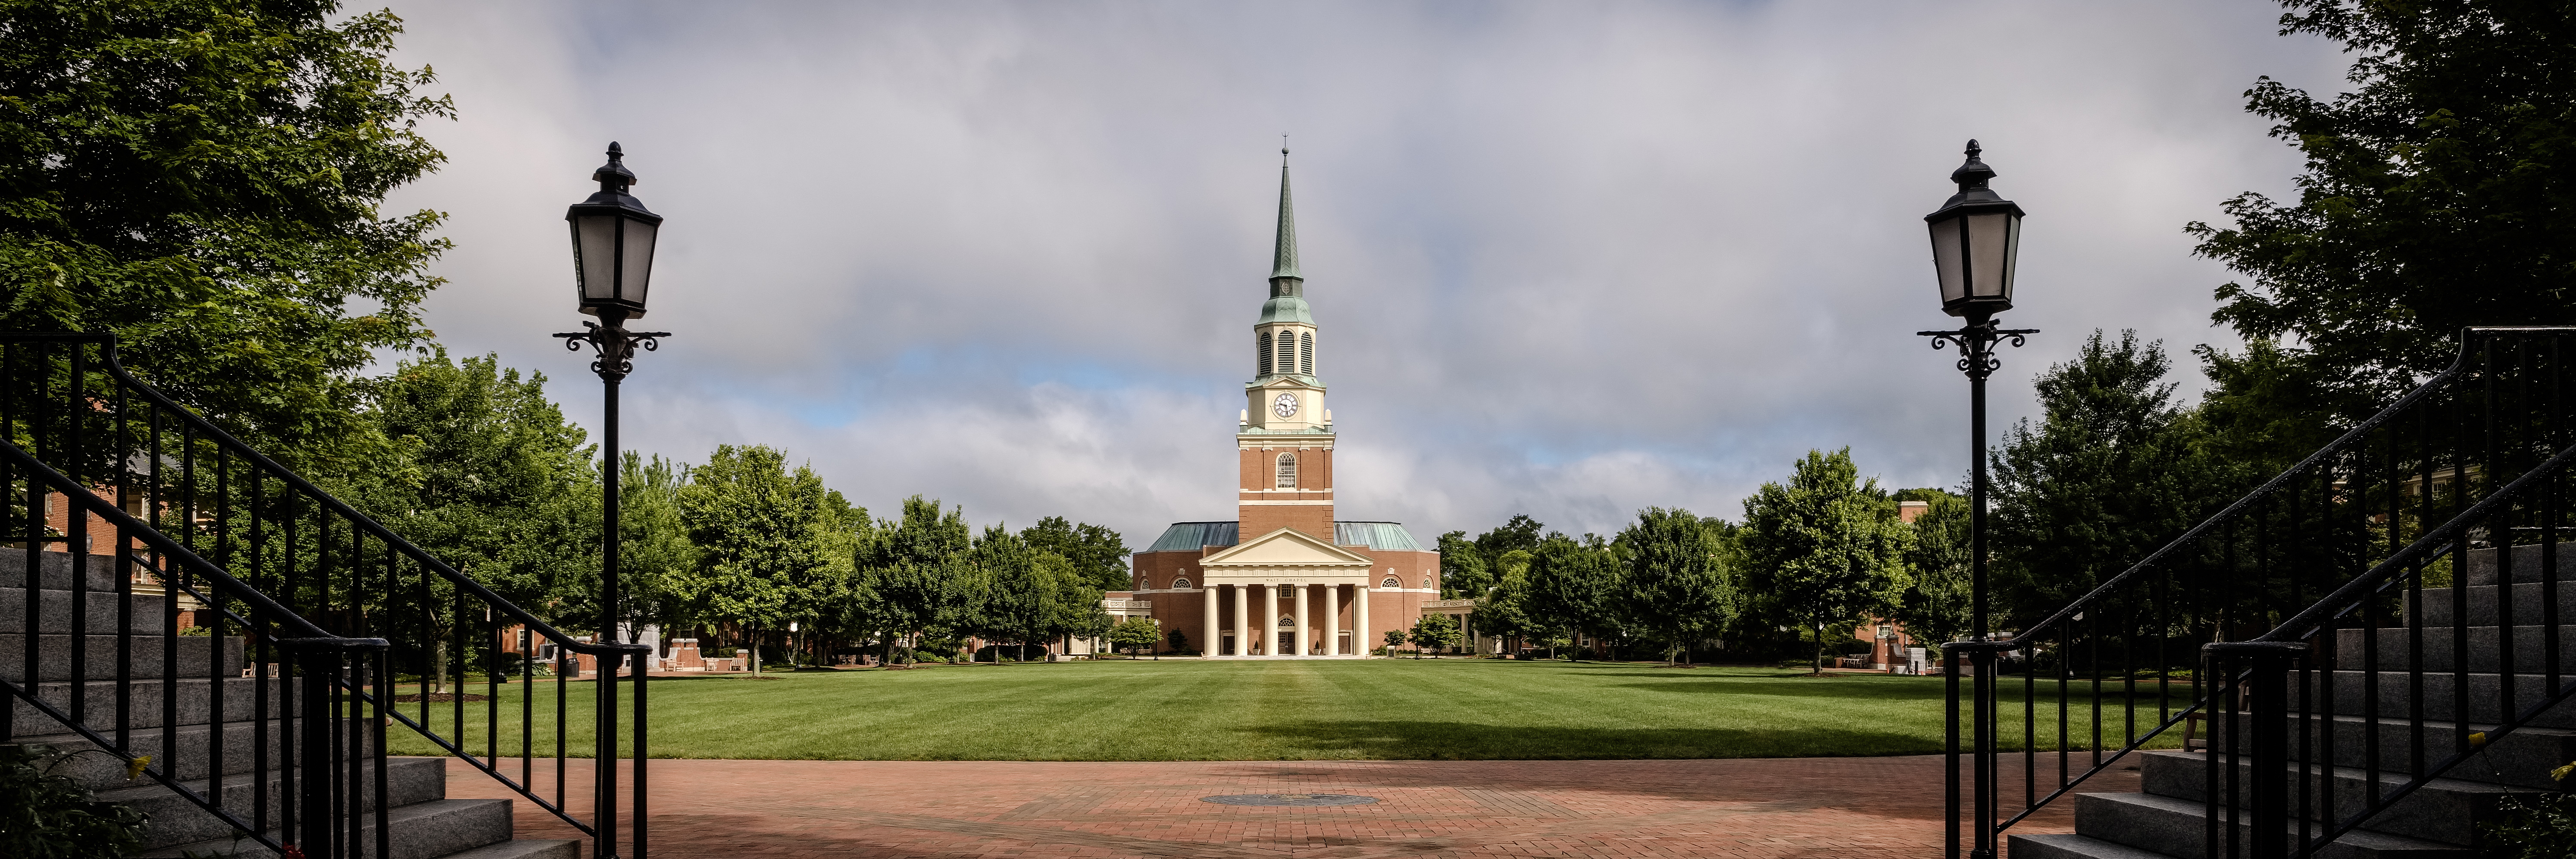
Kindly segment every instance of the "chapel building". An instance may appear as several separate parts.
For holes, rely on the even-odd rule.
[[[1427,603],[1439,599],[1439,555],[1422,547],[1399,523],[1335,519],[1335,429],[1318,368],[1320,330],[1311,312],[1299,266],[1288,177],[1284,157],[1274,260],[1267,300],[1254,327],[1253,380],[1245,384],[1247,407],[1237,421],[1239,513],[1235,520],[1174,522],[1151,546],[1133,554],[1133,602],[1146,601],[1170,648],[1171,632],[1182,632],[1184,647],[1214,658],[1362,658],[1384,642],[1385,631],[1410,629]]]

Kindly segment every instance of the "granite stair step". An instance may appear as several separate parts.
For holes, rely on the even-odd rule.
[[[2200,801],[2141,793],[2075,794],[2075,816],[2077,833],[2177,859],[2212,859],[2205,850],[2206,806]],[[2313,853],[2316,859],[2475,859],[2477,851],[2472,848],[2412,837],[2367,831],[2354,831]],[[2255,835],[2249,821],[2242,817],[2233,825],[2241,846]],[[2295,822],[2274,836],[2288,842],[2298,838]],[[2229,825],[2221,822],[2222,840]]]
[[[229,677],[220,681],[183,677],[127,683],[130,705],[124,724],[135,729],[162,726],[165,691],[178,710],[174,724],[245,721],[255,718],[256,694],[265,682],[269,717],[280,714],[280,690],[287,685],[284,679],[271,677],[264,681],[253,678]],[[81,683],[80,694],[86,706],[85,722],[92,730],[107,733],[117,725],[116,704],[119,684],[111,680]],[[19,733],[49,734],[70,732],[68,728],[54,723],[31,704],[12,696],[10,703]],[[74,692],[71,682],[38,682],[34,690],[36,697],[68,713]],[[222,693],[222,717],[210,718],[213,693],[219,687]]]
[[[2520,625],[2537,625],[2545,622],[2547,602],[2543,583],[2527,582],[2511,585],[2513,623]],[[2501,588],[2494,584],[2466,588],[2467,622],[2474,625],[2497,625],[2500,615]],[[2453,610],[2455,595],[2450,587],[2426,587],[2421,594],[2423,621],[2429,627],[2447,627],[2455,622]],[[2557,622],[2563,625],[2576,622],[2576,578],[2557,582]]]
[[[2455,693],[2463,674],[2425,671],[2422,675],[2422,718],[2444,720],[2457,719]],[[2469,698],[2468,722],[2503,722],[2499,697],[2501,674],[2473,672],[2465,676]],[[2332,674],[2332,712],[2343,715],[2364,715],[2366,675],[2361,671],[2312,672],[2318,676]],[[2377,690],[2378,714],[2383,717],[2407,715],[2410,687],[2405,672],[2380,672]],[[2546,697],[2546,676],[2534,674],[2515,674],[2515,708],[2517,712],[2539,705]],[[2528,722],[2539,727],[2576,728],[2576,698],[2562,699]],[[2302,706],[2306,691],[2293,682],[2290,696],[2293,709]],[[2561,691],[2576,687],[2576,674],[2560,677]]]
[[[2525,727],[2498,735],[2493,724],[2471,723],[2466,728],[2471,733],[2488,733],[2491,739],[2446,774],[2452,778],[2520,787],[2548,789],[2558,786],[2549,772],[2576,758],[2576,729]],[[2300,761],[2303,747],[2341,767],[2375,766],[2386,771],[2408,771],[2411,767],[2410,749],[2415,741],[2415,731],[2405,719],[2382,717],[2377,733],[2378,761],[2371,761],[2368,756],[2371,734],[2368,721],[2359,716],[2337,715],[2309,720],[2307,745],[2302,746],[2296,731],[2291,736],[2290,758]],[[2422,727],[2427,749],[2423,765],[2430,768],[2451,755],[2461,726],[2450,722],[2427,720]],[[2249,724],[2251,716],[2240,714],[2220,723],[2213,737],[2223,749],[2228,725]]]
[[[389,859],[443,859],[474,851],[513,843],[512,802],[500,799],[439,799],[398,806],[387,811]],[[276,859],[276,854],[261,847],[255,840],[221,837],[151,849],[139,854],[146,859],[176,859],[180,857],[221,855],[249,859]],[[525,848],[497,850],[494,857],[545,859],[569,859],[578,855],[575,841],[538,841]],[[353,821],[363,830],[356,859],[372,859],[376,856],[372,814],[365,814]],[[265,834],[284,843],[291,843],[280,830],[270,829]]]
[[[39,681],[72,680],[76,663],[84,680],[115,679],[120,665],[125,665],[128,677],[139,680],[164,677],[170,664],[168,657],[175,651],[179,676],[237,676],[245,665],[243,639],[232,636],[146,636],[92,635],[81,636],[38,634],[34,638]],[[16,683],[26,682],[25,656],[30,635],[0,633],[0,680]],[[127,642],[130,649],[120,661],[119,642]],[[81,645],[79,654],[74,652],[75,641]]]
[[[125,632],[149,635],[165,630],[169,622],[167,597],[139,593],[131,597],[131,609],[121,607],[125,598],[113,593],[90,593],[82,605],[86,634],[117,633],[120,612],[126,615]],[[65,590],[38,590],[36,604],[38,615],[35,632],[70,634],[75,602],[72,591]],[[0,633],[23,633],[28,632],[26,590],[19,587],[0,587]],[[4,575],[0,575],[0,585],[11,581]]]
[[[2455,649],[2458,627],[2442,626],[2422,629],[2423,649],[2420,665],[2412,659],[2413,643],[2409,630],[2401,627],[2376,629],[2375,658],[2383,674],[2402,673],[2417,668],[2427,671],[2455,671]],[[2544,673],[2550,627],[2527,625],[2510,627],[2515,672]],[[2467,670],[2474,672],[2499,672],[2504,653],[2498,642],[2504,628],[2492,626],[2467,627]],[[2359,668],[2365,664],[2365,629],[2337,629],[2335,647],[2339,666]],[[2557,628],[2558,663],[2561,674],[2576,674],[2576,623],[2561,623]]]
[[[220,818],[158,782],[139,782],[136,786],[98,792],[97,800],[122,803],[145,813],[149,818],[143,833],[146,850],[219,838],[229,839],[235,830]],[[286,793],[280,770],[225,776],[221,795],[209,797],[242,820],[267,827],[279,826],[281,812],[292,797]],[[445,798],[445,761],[441,759],[390,758],[386,770],[391,808]],[[359,805],[363,809],[373,809],[375,800],[372,768],[361,764]],[[257,791],[264,784],[267,795],[266,820],[257,820]],[[181,784],[204,795],[211,782],[199,778]]]
[[[2552,791],[2513,787],[2449,778],[2434,778],[2370,817],[2361,827],[2369,831],[2464,845],[2477,843],[2479,825],[2497,822],[2503,817],[2503,803],[2515,797],[2544,795]],[[2360,815],[2373,787],[2370,770],[2337,766],[2322,772],[2299,773],[2299,764],[2290,764],[2288,781],[2292,814],[2299,814],[2302,796],[2314,803],[2303,812],[2310,819],[2338,824]],[[2208,800],[2208,755],[2167,750],[2142,755],[2141,788],[2148,793],[2200,802]],[[2243,789],[2254,770],[2250,757],[2240,756],[2232,768],[2239,787],[2236,805],[2250,807],[2251,793]],[[2379,771],[2376,780],[2380,796],[2388,796],[2410,780],[2404,773]],[[2225,790],[2228,766],[2224,755],[2220,756],[2221,792]]]

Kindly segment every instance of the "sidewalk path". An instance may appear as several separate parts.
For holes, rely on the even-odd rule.
[[[650,856],[805,857],[1226,857],[1230,859],[1375,859],[1379,857],[1937,857],[1942,843],[1942,768],[1939,756],[1878,758],[1586,761],[981,762],[657,760],[650,762]],[[1242,807],[1201,802],[1206,795],[1331,792],[1378,797],[1377,804],[1328,807]],[[510,798],[509,790],[462,762],[450,760],[449,797]],[[576,837],[560,820],[522,800],[516,814],[520,837]],[[2071,804],[2061,803],[2015,828],[2029,833],[2071,831]],[[573,761],[564,775],[576,814],[587,817],[588,761]],[[2136,771],[2114,768],[2086,791],[2135,791]],[[551,796],[552,761],[539,760],[538,781]]]

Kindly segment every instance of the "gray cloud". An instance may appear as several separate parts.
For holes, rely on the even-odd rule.
[[[1965,382],[1910,332],[1939,325],[1918,218],[1941,203],[1963,139],[1982,138],[2002,191],[2031,210],[2014,322],[2048,333],[2008,358],[1995,388],[1998,427],[2030,411],[2028,379],[2096,328],[2134,328],[2177,347],[2230,340],[2206,321],[2223,269],[2192,257],[2180,227],[2241,190],[2285,191],[2298,160],[2240,106],[2257,74],[2331,91],[2345,62],[2327,43],[2273,36],[2272,8],[2248,3],[1725,4],[541,4],[397,3],[410,28],[401,59],[435,65],[463,116],[427,130],[452,161],[394,202],[452,213],[446,286],[427,307],[443,342],[549,373],[572,415],[596,421],[595,384],[543,335],[572,326],[561,214],[610,138],[626,144],[640,197],[669,218],[650,323],[679,333],[628,382],[628,444],[695,461],[716,443],[778,443],[872,510],[916,492],[965,503],[978,521],[1066,514],[1149,540],[1166,520],[1230,516],[1231,423],[1250,364],[1245,333],[1265,292],[1279,131],[1293,132],[1302,247],[1344,448],[1343,517],[1403,519],[1423,538],[1526,511],[1567,530],[1607,530],[1650,503],[1734,516],[1741,497],[1809,448],[1851,446],[1865,469],[1896,485],[1950,484],[1965,467]]]

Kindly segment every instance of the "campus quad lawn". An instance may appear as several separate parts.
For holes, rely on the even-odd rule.
[[[1653,664],[1483,660],[1219,661],[1172,659],[690,677],[650,680],[650,753],[656,758],[986,760],[1578,759],[1851,756],[1939,753],[1943,742],[1941,678],[1855,675],[1812,678],[1795,669],[1671,668]],[[564,684],[572,754],[590,754],[591,682]],[[523,683],[501,686],[501,757],[517,756]],[[535,683],[535,753],[551,755],[556,683]],[[2088,685],[2071,686],[2070,729],[2080,748],[2090,741]],[[2020,748],[2019,678],[2011,679],[2002,734],[2007,748]],[[2115,684],[2105,683],[2104,736],[2115,749],[2123,732]],[[398,724],[388,734],[396,754],[439,754],[431,744]],[[466,708],[470,751],[485,752],[483,703]],[[2040,705],[2040,748],[2054,748],[2056,699],[2047,696]],[[2154,720],[2153,685],[2140,686],[2142,730]],[[433,725],[446,727],[453,704],[432,704]],[[2174,709],[2188,703],[2188,682],[2178,684]],[[2154,745],[2171,748],[2179,738],[2170,731]]]

